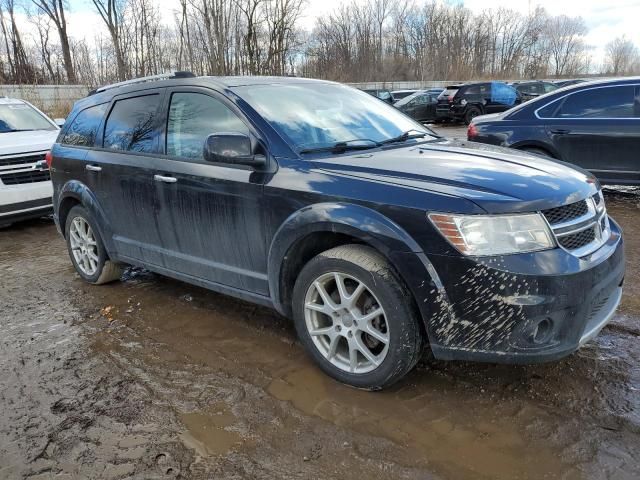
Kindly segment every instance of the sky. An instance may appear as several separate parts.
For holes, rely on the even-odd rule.
[[[597,67],[604,60],[604,45],[613,39],[624,34],[640,47],[640,29],[638,25],[640,17],[640,0],[509,0],[440,0],[449,3],[460,3],[475,12],[481,12],[486,9],[503,6],[525,13],[532,11],[538,6],[545,8],[552,15],[582,16],[590,30],[585,42],[593,47],[594,61]],[[105,30],[101,20],[94,11],[90,0],[69,0],[71,11],[68,17],[70,35],[79,38],[93,39],[96,32]],[[329,13],[340,6],[346,0],[308,0],[301,26],[311,29],[317,17]],[[179,6],[178,0],[156,0],[160,3],[164,22],[173,23],[173,13]]]

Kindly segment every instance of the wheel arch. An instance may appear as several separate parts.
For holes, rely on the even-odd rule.
[[[429,320],[433,312],[433,307],[448,302],[442,283],[427,257],[410,235],[394,222],[376,211],[360,205],[332,203],[314,205],[300,210],[291,215],[278,230],[272,241],[268,257],[269,284],[273,305],[283,316],[292,317],[291,295],[297,275],[305,264],[318,254],[336,246],[354,243],[366,245],[377,251],[392,265],[408,289],[423,321],[421,328],[429,339]],[[450,312],[446,304],[443,311]]]
[[[77,180],[71,180],[64,184],[59,193],[57,207],[57,213],[59,225],[63,236],[65,235],[65,229],[66,221],[69,211],[76,205],[80,205],[88,211],[93,217],[97,225],[98,232],[110,258],[112,258],[113,249],[112,236],[112,230],[110,225],[103,210],[99,204],[95,195],[88,186]]]

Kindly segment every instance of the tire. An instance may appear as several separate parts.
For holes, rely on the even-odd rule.
[[[384,257],[370,247],[352,244],[337,247],[317,255],[304,266],[295,283],[292,302],[295,326],[301,342],[316,364],[328,375],[340,382],[360,389],[379,390],[388,387],[402,378],[413,368],[422,355],[423,341],[417,310],[401,279]],[[352,300],[353,304],[341,298],[335,276],[340,277],[344,292],[353,296],[359,288],[361,293]],[[320,293],[317,286],[321,285],[335,307],[348,305],[348,309],[339,308],[341,313],[333,310]],[[314,304],[314,308],[308,308],[308,304]],[[375,333],[375,338],[366,332]]]
[[[469,107],[465,113],[464,117],[464,121],[466,125],[469,125],[475,117],[481,115],[482,111],[477,107]]]
[[[553,159],[556,157],[553,157],[550,153],[545,150],[541,148],[533,147],[524,147],[519,150],[521,150],[525,152],[535,154],[544,157]]]
[[[76,205],[68,213],[65,225],[65,236],[69,255],[74,267],[79,275],[87,282],[96,285],[103,284],[120,279],[123,270],[122,265],[114,262],[109,259],[94,220],[84,207]],[[89,226],[89,230],[84,230],[86,237],[77,234],[78,229]],[[82,246],[78,248],[78,237]]]

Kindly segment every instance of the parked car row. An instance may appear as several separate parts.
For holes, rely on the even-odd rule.
[[[462,122],[469,124],[475,116],[506,111],[514,106],[553,91],[561,87],[583,82],[583,80],[564,80],[556,82],[534,81],[522,81],[507,83],[494,81],[490,82],[473,82],[464,84],[450,85],[445,88],[434,88],[415,90],[408,89],[391,91],[382,89],[364,91],[384,101],[393,105],[414,119],[423,122]]]

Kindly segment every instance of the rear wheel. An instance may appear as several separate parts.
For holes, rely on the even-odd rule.
[[[77,205],[70,210],[67,216],[65,227],[65,234],[69,255],[74,266],[79,275],[86,281],[93,284],[104,284],[119,279],[122,273],[122,266],[109,260],[94,221],[83,206]]]
[[[466,112],[464,118],[465,123],[468,125],[471,123],[474,118],[482,114],[481,110],[477,107],[469,107]]]
[[[334,248],[318,255],[303,268],[295,284],[293,295],[294,320],[299,338],[311,356],[323,371],[340,382],[356,387],[371,390],[382,389],[399,380],[416,364],[422,352],[422,338],[419,326],[419,318],[404,285],[389,263],[379,253],[368,247],[357,245],[347,245]]]

